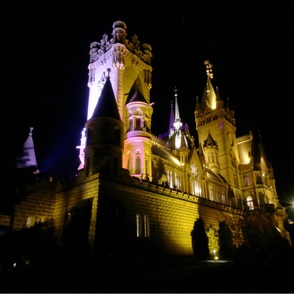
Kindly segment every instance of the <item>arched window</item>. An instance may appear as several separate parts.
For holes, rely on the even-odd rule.
[[[138,152],[136,152],[136,167],[135,172],[136,174],[140,174],[141,172],[141,164],[140,153]]]
[[[214,191],[212,186],[209,186],[209,196],[210,200],[215,201],[214,196]]]
[[[248,196],[246,200],[247,201],[247,205],[249,209],[250,210],[254,210],[254,206],[253,199],[251,196]]]

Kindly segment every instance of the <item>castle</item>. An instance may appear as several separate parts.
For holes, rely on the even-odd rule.
[[[273,169],[267,157],[260,137],[255,137],[252,132],[240,137],[236,137],[236,124],[234,112],[222,98],[214,84],[212,63],[205,61],[204,73],[207,77],[203,95],[201,100],[196,99],[194,113],[198,142],[190,134],[188,125],[182,123],[178,101],[178,91],[175,87],[173,100],[171,104],[169,128],[166,134],[156,136],[152,134],[152,124],[153,104],[150,98],[150,90],[152,86],[152,49],[150,45],[140,43],[136,35],[127,40],[127,25],[121,21],[113,22],[111,38],[105,33],[100,41],[91,43],[88,81],[89,93],[87,120],[82,131],[81,143],[79,149],[80,165],[77,169],[77,176],[71,181],[58,181],[41,178],[28,187],[31,191],[15,208],[13,224],[13,229],[18,230],[32,225],[36,219],[42,222],[49,220],[54,221],[57,236],[62,236],[65,226],[77,224],[73,229],[79,231],[82,224],[86,229],[86,237],[93,248],[98,244],[107,244],[110,248],[113,243],[124,242],[131,244],[137,240],[148,239],[168,253],[176,255],[193,255],[191,232],[196,220],[200,218],[204,221],[209,237],[212,230],[217,230],[220,222],[226,222],[232,233],[234,246],[239,247],[244,241],[239,225],[248,214],[261,213],[270,214],[272,220],[281,234],[288,237],[283,225],[285,213],[278,200]],[[0,215],[0,224],[7,224],[10,220],[10,216]],[[210,239],[210,252],[215,250]]]

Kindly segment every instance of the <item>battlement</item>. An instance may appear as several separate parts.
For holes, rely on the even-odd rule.
[[[113,36],[109,41],[109,37],[107,34],[103,34],[102,38],[99,42],[95,41],[90,44],[90,63],[92,63],[99,59],[101,56],[112,48],[115,48],[116,51],[120,44],[125,46],[126,49],[137,56],[140,60],[149,65],[151,64],[152,53],[151,55],[152,48],[148,43],[141,44],[137,35],[133,35],[130,42],[126,37],[127,33],[126,34],[127,27],[125,23],[121,21],[115,21],[112,26],[113,30],[111,34]]]

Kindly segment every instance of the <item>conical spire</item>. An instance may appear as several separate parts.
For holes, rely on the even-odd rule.
[[[22,155],[16,159],[16,167],[19,168],[37,167],[37,162],[35,152],[33,139],[32,135],[33,127],[30,127],[30,131],[28,136],[23,146]]]
[[[145,98],[140,90],[139,84],[139,80],[136,80],[133,85],[129,93],[128,97],[126,101],[126,104],[133,102],[142,102],[147,103],[146,99]]]
[[[178,91],[176,87],[175,86],[174,93],[175,91],[174,97],[175,95],[175,114],[174,127],[176,131],[180,130],[181,126],[182,128],[182,123],[180,117],[178,104],[177,99],[177,91]]]
[[[272,168],[270,161],[269,161],[263,145],[260,132],[258,134],[258,139],[256,143],[256,144],[253,145],[254,149],[254,166],[256,170],[261,170],[262,168],[262,167],[261,163],[264,162],[265,166],[270,169]]]
[[[208,107],[213,110],[213,109],[217,109],[216,108],[217,95],[212,84],[213,76],[212,68],[213,66],[207,59],[206,61],[205,59],[204,64],[206,67],[207,80],[205,89],[203,94],[202,101],[202,110],[204,110]]]
[[[170,117],[169,130],[171,134],[173,131],[175,118],[174,115],[173,105],[173,101],[171,101]]]
[[[101,95],[96,106],[93,113],[92,118],[104,117],[113,118],[121,121],[120,117],[115,97],[110,80],[110,79],[109,75],[108,75],[104,86],[102,90]],[[109,68],[108,72],[109,74],[110,70]]]

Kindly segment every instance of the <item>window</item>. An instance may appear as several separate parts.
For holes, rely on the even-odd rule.
[[[223,204],[227,204],[226,197],[225,196],[225,192],[223,191],[221,191],[221,201]]]
[[[175,180],[174,187],[172,188],[180,190],[181,188],[181,184],[180,175],[176,173],[175,174]]]
[[[247,174],[243,177],[244,181],[244,186],[249,186],[250,184],[250,179],[249,174]]]
[[[141,130],[141,119],[140,118],[136,118],[136,130]]]
[[[140,153],[138,152],[136,152],[136,167],[135,172],[136,174],[140,174],[141,172],[141,166]]]
[[[149,238],[150,236],[150,224],[148,215],[146,215],[136,214],[136,236],[139,238]]]
[[[251,196],[248,196],[246,200],[247,201],[247,205],[249,209],[250,210],[254,210],[254,206],[253,199]]]
[[[214,191],[212,186],[209,186],[209,199],[213,201],[215,201],[214,196]]]
[[[192,194],[197,196],[201,196],[201,186],[199,182],[196,180],[198,179],[192,178],[191,181],[192,190]]]
[[[29,216],[28,215],[26,222],[26,228],[29,228],[33,226],[33,222],[31,217]]]
[[[219,191],[219,187],[216,187],[215,192],[215,201],[220,202],[220,196]]]

